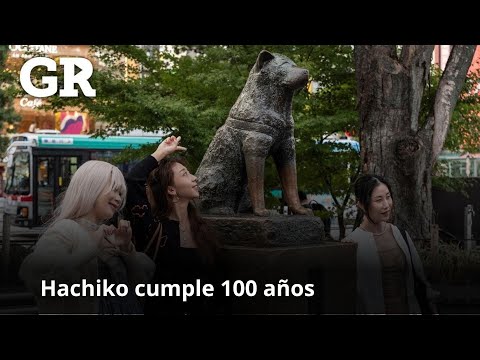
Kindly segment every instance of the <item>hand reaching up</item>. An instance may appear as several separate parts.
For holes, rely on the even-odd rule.
[[[161,161],[160,160],[176,151],[184,151],[188,150],[184,147],[178,145],[181,139],[181,136],[175,137],[176,136],[171,136],[164,139],[157,149],[152,155],[157,161]]]

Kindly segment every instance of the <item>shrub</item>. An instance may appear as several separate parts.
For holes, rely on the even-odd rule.
[[[480,281],[480,251],[476,249],[468,251],[461,247],[459,243],[447,243],[440,240],[438,248],[438,253],[435,258],[430,251],[430,244],[420,243],[415,245],[422,260],[427,277],[433,281],[460,282],[465,282]]]

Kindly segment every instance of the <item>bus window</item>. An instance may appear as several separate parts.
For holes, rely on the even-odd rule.
[[[76,171],[79,165],[79,158],[76,156],[72,156],[70,157],[60,157],[60,172],[58,175],[58,179],[59,191],[60,193],[66,190],[71,178]]]
[[[29,154],[26,152],[19,152],[13,155],[12,166],[8,167],[7,174],[7,184],[5,189],[5,193],[9,194],[20,195],[26,195],[30,194],[30,167]]]
[[[93,151],[92,153],[91,151],[90,159],[93,160],[98,160],[102,161],[111,162],[111,160],[115,154],[113,151]]]
[[[54,157],[39,157],[38,160],[38,202],[38,215],[41,219],[45,219],[53,211],[54,203]]]
[[[54,177],[53,179],[54,169],[53,171],[54,165],[54,157],[39,157],[38,160],[38,179],[37,179],[39,187],[53,187]]]

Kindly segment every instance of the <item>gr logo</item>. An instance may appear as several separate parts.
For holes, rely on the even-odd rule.
[[[74,84],[77,83],[86,97],[96,97],[96,90],[92,88],[88,80],[93,73],[93,67],[91,63],[88,59],[77,57],[63,57],[59,59],[59,64],[64,66],[64,88],[59,91],[59,97],[78,97],[78,90],[74,88]],[[48,71],[55,71],[57,65],[54,60],[46,57],[35,57],[25,62],[20,71],[20,82],[23,89],[29,94],[34,97],[40,98],[54,95],[58,90],[57,76],[42,76],[42,84],[47,85],[45,88],[38,88],[33,85],[31,79],[31,73],[34,68],[40,66],[45,66]],[[82,70],[75,74],[75,66]]]

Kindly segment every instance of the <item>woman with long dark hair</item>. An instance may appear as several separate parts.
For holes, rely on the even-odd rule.
[[[187,150],[178,145],[181,138],[172,136],[164,140],[153,154],[136,165],[127,176],[128,194],[127,205],[130,215],[137,250],[143,251],[154,260],[157,266],[153,281],[156,285],[169,284],[195,284],[198,279],[202,284],[214,282],[216,253],[217,247],[213,237],[192,201],[200,196],[196,177],[189,172],[182,158],[165,158],[177,150]],[[170,294],[164,295],[147,296],[145,307],[145,314],[204,314],[212,311],[210,298],[202,296],[193,296],[184,302],[181,297]]]
[[[408,233],[401,230],[392,223],[394,205],[391,187],[387,181],[381,176],[367,174],[362,176],[355,182],[355,193],[358,209],[363,215],[363,219],[359,227],[341,241],[357,243],[357,312],[372,314],[417,314],[422,313],[421,305],[423,304],[415,293],[415,282],[420,282],[423,287],[427,291],[429,296],[433,297],[435,293],[431,288],[425,277],[422,263],[414,244]],[[435,312],[434,308],[422,311]]]

